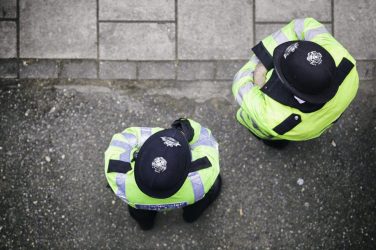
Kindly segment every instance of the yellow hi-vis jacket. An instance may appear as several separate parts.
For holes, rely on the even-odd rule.
[[[219,174],[219,155],[218,144],[211,132],[208,128],[203,127],[198,123],[190,119],[181,119],[177,121],[188,122],[189,126],[193,129],[193,137],[189,142],[192,158],[192,162],[199,159],[207,157],[211,165],[210,167],[191,172],[189,174],[181,188],[175,194],[170,197],[163,199],[154,198],[147,195],[140,190],[136,183],[134,173],[135,163],[134,159],[144,142],[153,134],[160,131],[164,128],[134,127],[126,128],[123,132],[114,135],[108,148],[105,152],[105,174],[108,182],[114,193],[129,205],[137,209],[152,210],[166,210],[180,208],[194,203],[202,199],[212,186]],[[110,160],[114,160],[121,161],[128,164],[129,168],[117,172],[109,171],[109,164]]]
[[[233,81],[232,92],[240,106],[237,115],[237,120],[254,134],[263,139],[300,141],[315,138],[319,136],[335,122],[345,110],[354,98],[357,92],[359,80],[355,65],[355,60],[349,53],[325,28],[322,24],[312,18],[307,18],[303,19],[295,19],[281,29],[264,39],[252,49],[255,53],[247,64],[245,64],[235,76]],[[272,57],[275,48],[286,41],[305,40],[314,42],[318,44],[328,51],[333,58],[337,67],[345,60],[352,66],[346,74],[335,96],[319,108],[307,111],[286,105],[268,95],[266,91],[253,83],[253,73],[257,64],[261,61],[268,71],[266,75],[266,86],[273,75],[274,69]]]

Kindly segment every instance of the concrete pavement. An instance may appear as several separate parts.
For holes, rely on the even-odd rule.
[[[302,249],[375,249],[376,228],[375,224],[376,130],[376,66],[375,0],[289,0],[285,1],[267,0],[147,0],[31,0],[0,0],[0,249]],[[357,97],[339,121],[319,139],[292,144],[282,151],[271,149],[255,139],[235,120],[236,104],[230,92],[231,79],[249,57],[250,47],[294,18],[312,16],[322,22],[355,57],[361,81]],[[224,184],[221,196],[197,223],[190,225],[183,223],[180,210],[158,215],[155,230],[142,232],[128,215],[126,206],[107,189],[103,169],[103,154],[113,134],[131,126],[167,126],[178,117],[190,117],[211,128],[220,145],[221,165]]]
[[[277,30],[293,19],[311,16],[322,22],[326,27],[351,53],[357,60],[361,79],[368,80],[375,79],[376,23],[376,2],[372,0],[353,1],[349,0],[290,0],[286,1],[266,0],[191,0],[187,1],[173,0],[68,0],[63,1],[55,0],[1,0],[0,5],[0,78],[33,79],[47,78],[78,79],[142,79],[215,80],[230,80],[244,62],[249,59],[251,47],[267,35]],[[197,73],[198,66],[201,73]]]

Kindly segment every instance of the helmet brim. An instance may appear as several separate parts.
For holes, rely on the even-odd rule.
[[[283,73],[281,66],[284,53],[288,46],[292,44],[297,42],[302,43],[309,41],[289,41],[284,43],[283,43],[276,47],[273,53],[273,59],[274,69],[276,72],[283,85],[288,89],[296,96],[305,101],[315,104],[322,104],[327,102],[334,97],[338,89],[339,85],[332,81],[329,86],[325,90],[325,91],[319,94],[312,95],[312,94],[303,93],[295,88],[293,86],[286,78]]]

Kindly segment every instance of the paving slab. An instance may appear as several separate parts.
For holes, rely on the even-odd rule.
[[[328,22],[331,21],[331,0],[289,0],[285,1],[271,0],[256,0],[256,22],[288,22],[295,18],[312,17],[320,21]]]
[[[214,79],[215,69],[215,63],[213,62],[199,62],[183,61],[179,61],[177,75],[177,79],[180,80],[188,80],[209,79]]]
[[[17,78],[18,70],[18,62],[15,60],[0,60],[0,78]]]
[[[107,60],[175,60],[175,24],[167,23],[100,23],[100,40],[99,45],[100,55],[100,59]]]
[[[140,62],[138,65],[138,78],[141,79],[175,79],[176,73],[176,66],[175,62]]]
[[[97,62],[93,60],[63,60],[61,63],[61,68],[60,77],[65,78],[82,78],[93,79],[97,78]]]
[[[376,62],[374,61],[357,61],[357,63],[356,65],[359,76],[360,79],[365,80],[371,80],[376,79]]]
[[[0,21],[0,58],[13,58],[17,57],[17,32],[16,23],[12,21]]]
[[[376,86],[375,82],[362,82],[356,99],[337,123],[326,133],[316,140],[290,144],[285,150],[279,151],[267,147],[250,135],[234,118],[237,107],[230,91],[231,82],[225,81],[169,81],[70,81],[58,79],[23,81],[0,88],[0,170],[2,174],[0,185],[0,221],[1,233],[0,248],[76,249],[91,248],[121,249],[132,244],[130,248],[143,249],[289,249],[374,249],[376,229],[375,221],[376,163]],[[192,224],[184,223],[181,210],[158,214],[155,227],[152,231],[143,232],[129,216],[126,205],[107,188],[103,167],[103,154],[113,134],[131,126],[154,126],[167,127],[178,117],[189,117],[210,128],[219,143],[223,187],[221,195],[197,222]]]
[[[218,61],[217,63],[217,67],[215,79],[222,80],[231,80],[233,79],[235,75],[240,69],[247,61],[248,60],[245,60],[241,61]]]
[[[43,59],[39,60],[24,60],[20,62],[20,78],[44,79],[49,78],[56,78],[58,77],[59,67],[59,63],[54,60],[50,60]]]
[[[350,52],[356,59],[376,59],[376,46],[375,42],[376,38],[376,34],[375,30],[376,24],[376,1],[370,0],[360,0],[355,2],[350,0],[334,0],[334,34],[338,39]]]
[[[16,18],[17,16],[17,0],[1,0],[0,3],[0,18]]]
[[[256,24],[255,29],[255,35],[256,43],[260,42],[261,40],[277,31],[289,23],[290,22],[285,22],[287,23],[265,24]],[[330,24],[324,24],[325,28],[329,31],[328,32],[332,33],[332,25]]]
[[[235,0],[231,1],[213,0],[209,1],[195,0],[189,1],[178,1],[178,58],[183,60],[187,59],[194,60],[228,59],[246,59],[250,48],[253,42],[253,14],[252,7],[253,1],[245,0]]]
[[[175,20],[175,0],[129,0],[125,1],[121,0],[99,0],[99,20],[133,20],[138,21],[143,20],[164,21],[168,20],[171,21]]]
[[[101,61],[99,67],[99,75],[100,79],[136,79],[137,77],[136,72],[137,74],[137,63],[135,62],[110,61],[109,61]]]
[[[97,58],[97,49],[96,44],[97,40],[96,21],[96,0],[52,0],[48,1],[40,0],[35,0],[31,1],[25,0],[20,0],[20,56],[23,58]]]

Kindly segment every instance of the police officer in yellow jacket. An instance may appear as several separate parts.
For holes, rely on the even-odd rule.
[[[129,213],[138,223],[143,230],[152,229],[157,211],[183,208],[183,217],[186,222],[194,222],[216,198],[220,194],[221,185],[218,144],[209,129],[190,119],[179,119],[174,122],[169,129],[140,127],[132,127],[114,135],[108,148],[105,153],[105,173],[108,183],[115,194],[128,204]]]
[[[280,30],[264,39],[252,49],[254,53],[249,62],[241,68],[234,78],[232,89],[234,95],[240,107],[237,113],[237,120],[259,138],[269,145],[278,147],[285,145],[287,141],[299,141],[311,139],[319,136],[337,120],[348,106],[355,96],[358,88],[359,81],[354,59],[344,47],[330,35],[323,25],[312,18],[294,20]]]

